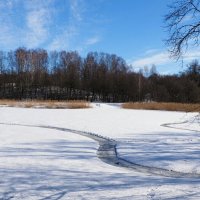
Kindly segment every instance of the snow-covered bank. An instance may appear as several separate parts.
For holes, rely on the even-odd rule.
[[[0,173],[3,178],[0,182],[0,199],[40,199],[113,199],[157,199],[172,198],[191,199],[198,199],[200,195],[199,189],[200,185],[200,181],[196,179],[186,178],[181,179],[152,176],[109,165],[103,162],[96,157],[97,144],[88,138],[70,133],[63,133],[56,130],[51,130],[36,128],[8,126],[0,125]],[[86,110],[58,110],[36,109],[8,108],[0,108],[0,122],[11,123],[42,124],[92,132],[113,138],[120,141],[119,151],[120,155],[134,161],[141,163],[147,162],[149,165],[175,169],[184,172],[192,171],[199,172],[199,133],[181,130],[171,129],[165,127],[161,127],[160,124],[183,120],[185,114],[173,112],[125,110],[109,105],[102,105]]]

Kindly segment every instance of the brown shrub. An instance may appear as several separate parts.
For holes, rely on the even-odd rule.
[[[128,102],[130,103],[126,103],[122,104],[122,108],[127,109],[136,109],[153,110],[158,110],[175,111],[192,112],[200,112],[200,103],[196,104],[177,103],[159,103],[155,102],[145,103],[147,102],[141,103],[134,103]]]
[[[89,102],[85,101],[76,100],[72,101],[52,101],[48,100],[44,101],[35,100],[31,101],[24,101],[6,100],[0,100],[0,105],[4,106],[15,107],[33,108],[43,108],[66,109],[76,109],[89,108],[91,107]]]

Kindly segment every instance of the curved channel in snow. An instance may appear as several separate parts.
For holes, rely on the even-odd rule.
[[[38,125],[15,124],[13,124],[15,123],[0,123],[2,125],[10,125],[17,126],[34,127],[41,128],[52,129],[65,132],[69,132],[87,137],[96,141],[99,145],[97,152],[97,154],[98,158],[107,163],[115,166],[128,168],[138,172],[152,174],[161,176],[172,177],[178,177],[183,178],[187,177],[192,178],[200,178],[200,174],[194,173],[186,173],[174,171],[156,167],[146,166],[134,163],[118,156],[117,149],[117,143],[118,142],[113,139],[99,135],[94,133],[75,130],[71,129],[52,126]]]
[[[196,132],[200,132],[199,129],[195,129],[188,128],[187,129],[188,125],[192,124],[196,124],[200,125],[200,113],[195,116],[189,119],[187,119],[181,122],[167,123],[161,125],[161,126],[169,128],[184,130],[186,130]],[[185,125],[183,124],[187,125],[184,127],[180,127],[176,125]],[[199,126],[197,127],[199,128]]]

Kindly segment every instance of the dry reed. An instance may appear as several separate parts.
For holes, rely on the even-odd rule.
[[[127,109],[136,109],[153,110],[158,110],[175,111],[192,112],[200,112],[200,103],[195,104],[177,103],[167,103],[151,102],[145,103],[147,102],[140,103],[136,103],[128,102],[130,103],[126,103],[122,104],[122,108]]]
[[[91,107],[89,102],[85,101],[77,100],[70,101],[66,101],[44,100],[29,100],[23,101],[25,100],[20,101],[14,100],[8,100],[4,99],[6,100],[0,100],[0,104],[1,106],[16,107],[33,108],[41,108],[64,109],[76,109],[89,108]]]

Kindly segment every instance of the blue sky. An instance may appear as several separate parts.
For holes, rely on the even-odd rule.
[[[76,50],[84,57],[88,52],[93,51],[112,53],[116,54],[122,57],[137,70],[145,65],[150,67],[154,63],[160,73],[173,73],[183,70],[182,65],[174,60],[169,58],[166,47],[163,40],[166,39],[167,35],[164,29],[163,17],[167,12],[167,5],[174,0],[81,0],[0,0],[0,49],[5,50],[16,49],[17,47],[38,48],[44,48],[48,50]],[[184,60],[185,64],[196,58],[200,55],[199,50],[195,48],[186,53]]]

